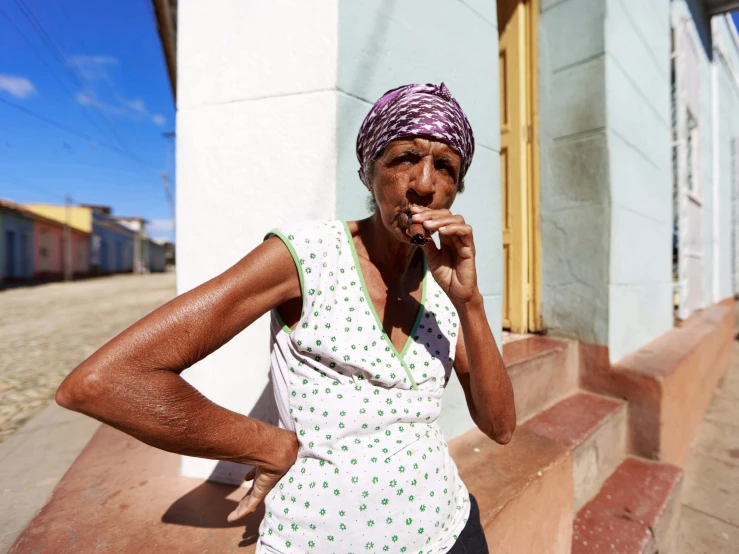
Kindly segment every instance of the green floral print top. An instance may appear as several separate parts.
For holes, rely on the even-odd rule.
[[[265,498],[265,511],[256,553],[337,553],[384,552],[422,554],[445,553],[452,547],[469,516],[469,498],[437,423],[444,389],[451,374],[459,324],[455,308],[427,270],[424,278],[422,301],[413,330],[403,350],[398,352],[384,331],[367,292],[351,234],[343,221],[309,221],[270,232],[286,243],[299,271],[303,302],[302,315],[294,331],[283,325],[276,311],[272,314],[271,369],[281,426],[296,431],[300,446],[297,462]]]

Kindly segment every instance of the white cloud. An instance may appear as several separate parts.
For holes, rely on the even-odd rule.
[[[107,114],[121,116],[140,121],[149,120],[160,127],[167,121],[161,114],[151,113],[142,98],[129,99],[117,91],[108,69],[118,64],[118,60],[114,57],[102,55],[93,56],[77,55],[70,57],[70,64],[86,82],[85,88],[77,93],[76,98],[80,104],[94,107]]]
[[[92,56],[78,55],[69,58],[71,65],[75,67],[81,76],[87,80],[109,79],[106,69],[109,66],[118,64],[118,60],[110,56]]]
[[[150,221],[147,225],[147,229],[149,233],[154,234],[161,235],[164,233],[171,233],[174,229],[174,220],[170,219],[155,219]]]
[[[0,89],[5,91],[17,98],[23,99],[35,94],[36,89],[32,82],[28,78],[4,74],[0,74]]]
[[[123,108],[107,104],[101,101],[96,97],[95,93],[90,91],[86,92],[79,91],[76,96],[78,103],[95,107],[106,113],[114,115],[122,115],[125,111]]]
[[[125,105],[130,109],[136,112],[144,113],[148,113],[148,112],[142,99],[138,98],[140,99],[129,101],[124,101]]]

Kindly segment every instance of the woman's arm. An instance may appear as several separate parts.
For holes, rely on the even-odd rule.
[[[458,306],[461,328],[458,339],[454,365],[455,370],[464,391],[471,417],[478,427],[492,439],[501,444],[507,444],[511,439],[516,426],[516,416],[512,386],[486,317],[481,296],[462,306]]]
[[[472,228],[461,215],[452,214],[449,210],[433,210],[418,206],[412,206],[413,222],[421,224],[429,231],[439,233],[440,248],[436,247],[433,241],[428,241],[422,246],[430,269],[436,281],[447,294],[457,310],[461,325],[456,351],[454,367],[464,391],[471,416],[479,428],[495,441],[504,444],[510,441],[516,424],[515,408],[512,387],[502,359],[489,326],[477,282],[475,256],[476,252]]]
[[[277,479],[294,463],[299,448],[295,434],[220,407],[203,396],[180,376],[181,372],[219,348],[265,313],[284,302],[301,296],[299,277],[290,253],[279,239],[271,237],[226,272],[165,304],[111,340],[71,372],[58,389],[55,400],[62,406],[88,415],[119,429],[154,447],[181,454],[253,465]]]

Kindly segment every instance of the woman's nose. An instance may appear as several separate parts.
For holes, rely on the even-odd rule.
[[[416,165],[416,174],[411,183],[411,188],[420,196],[426,196],[434,193],[435,189],[434,176],[434,165],[432,157],[424,157],[421,162]]]

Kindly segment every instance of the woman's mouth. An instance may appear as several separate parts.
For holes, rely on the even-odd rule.
[[[402,214],[401,221],[406,225],[406,232],[411,238],[411,244],[418,246],[424,245],[429,239],[428,234],[422,224],[413,223],[412,218],[413,214],[409,211]]]

